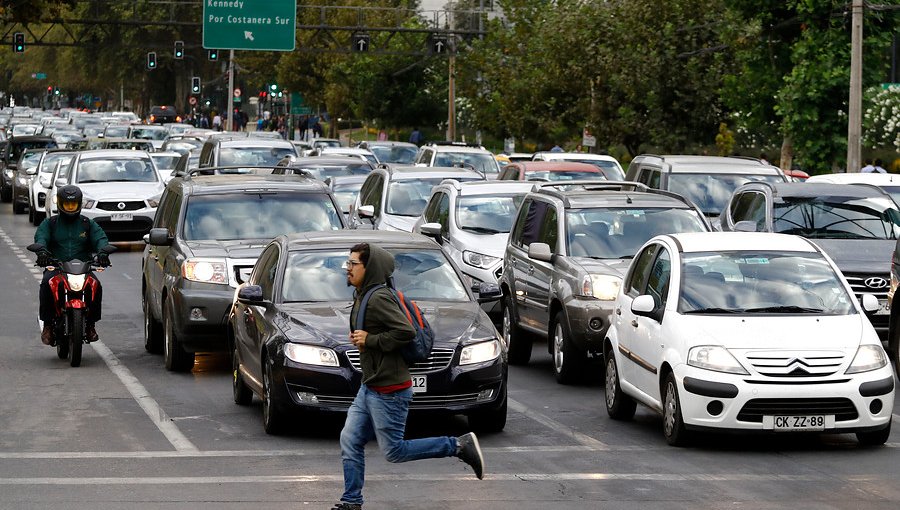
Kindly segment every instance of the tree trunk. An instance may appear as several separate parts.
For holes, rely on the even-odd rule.
[[[780,168],[784,170],[790,170],[792,166],[792,161],[794,156],[792,140],[789,136],[785,136],[782,143],[780,163]]]

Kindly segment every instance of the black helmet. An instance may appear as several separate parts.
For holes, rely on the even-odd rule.
[[[80,189],[74,185],[65,185],[57,189],[57,207],[60,214],[69,217],[78,217],[82,208],[82,203],[83,195]]]

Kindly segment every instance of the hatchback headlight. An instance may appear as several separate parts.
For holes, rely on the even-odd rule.
[[[216,259],[204,259],[196,258],[186,260],[182,265],[182,273],[183,277],[191,281],[215,284],[228,284],[228,280],[225,261]]]
[[[613,301],[616,299],[622,280],[618,277],[610,275],[585,275],[582,282],[581,296],[592,297],[605,301]]]
[[[873,345],[867,344],[859,347],[853,360],[849,367],[844,374],[853,374],[866,372],[879,369],[887,365],[887,358],[882,347],[878,345]]]
[[[150,208],[156,208],[158,207],[161,196],[162,195],[158,195],[154,197],[147,200],[147,204],[148,204]]]
[[[497,257],[490,256],[475,252],[469,251],[463,251],[463,261],[467,264],[477,268],[488,269],[497,263],[500,259]]]
[[[298,363],[321,366],[339,367],[336,353],[331,349],[303,344],[291,343],[284,344],[284,352],[286,357],[291,360]]]
[[[695,367],[720,372],[744,375],[750,375],[746,370],[726,348],[719,346],[710,346],[697,346],[690,349],[688,356],[687,365]]]
[[[500,356],[501,352],[500,342],[496,339],[469,345],[463,348],[460,357],[460,366],[485,362],[493,360]]]

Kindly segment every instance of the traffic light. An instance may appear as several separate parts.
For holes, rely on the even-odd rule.
[[[174,46],[174,59],[183,59],[184,55],[184,41],[175,41]]]
[[[55,87],[53,91],[54,93],[54,95],[58,96],[60,95],[60,91],[58,87]]]
[[[272,93],[276,93],[278,89],[278,85],[274,83],[272,84],[271,84],[269,88]]]
[[[25,34],[20,32],[16,32],[18,33],[14,33],[14,52],[19,53],[24,52],[25,48]]]
[[[147,55],[147,67],[149,70],[153,70],[157,68],[156,52],[148,52]]]
[[[217,61],[218,59],[218,50],[214,49],[210,49],[209,51],[208,49],[208,60],[211,61]]]
[[[263,103],[265,103],[267,100],[268,93],[265,91],[260,91],[259,94],[259,101]]]
[[[53,88],[52,86],[48,86],[47,89],[47,95],[51,95],[53,90]]]
[[[194,94],[199,94],[201,90],[201,81],[200,77],[192,77],[191,82],[192,83],[191,88],[191,93]]]

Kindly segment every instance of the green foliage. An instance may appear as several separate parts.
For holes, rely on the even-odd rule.
[[[866,91],[865,103],[869,106],[863,111],[863,123],[864,145],[871,148],[886,147],[891,147],[900,152],[900,88],[894,87],[887,89],[880,87],[872,87]]]

